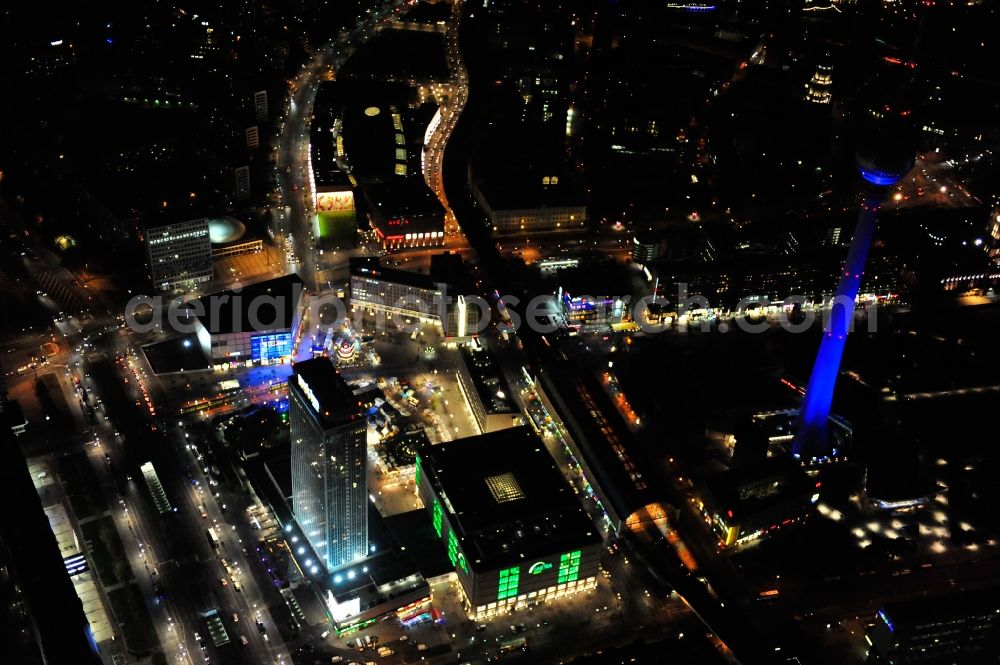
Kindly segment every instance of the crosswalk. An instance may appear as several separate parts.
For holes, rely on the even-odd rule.
[[[50,270],[33,271],[33,277],[43,292],[58,303],[62,310],[68,312],[82,310],[86,305],[84,299],[74,290],[65,284],[60,276]]]

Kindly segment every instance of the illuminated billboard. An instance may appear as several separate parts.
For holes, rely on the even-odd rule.
[[[349,211],[355,211],[354,194],[352,190],[345,191],[323,192],[318,192],[316,196],[316,212],[322,212]]]
[[[314,233],[321,241],[324,248],[331,249],[340,249],[354,246],[357,231],[354,194],[352,190],[317,192],[314,222]]]
[[[360,597],[353,597],[339,603],[333,595],[331,591],[327,591],[326,603],[332,618],[335,623],[339,623],[347,619],[360,613],[361,609],[360,604]]]
[[[560,555],[557,564],[555,560],[541,560],[533,563],[527,569],[527,579],[522,579],[521,566],[515,566],[498,571],[498,583],[497,602],[511,598],[515,598],[524,593],[555,585],[563,585],[579,581],[582,556],[582,550],[577,550]],[[531,576],[539,576],[533,580]]]
[[[256,336],[251,338],[251,356],[254,361],[267,361],[286,357],[291,354],[292,342],[292,338],[291,333],[277,333],[279,334],[262,335]]]

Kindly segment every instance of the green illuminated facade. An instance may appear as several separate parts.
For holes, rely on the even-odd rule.
[[[487,618],[596,588],[600,561],[604,548],[602,538],[547,452],[530,428],[514,428],[460,441],[424,447],[416,463],[417,493],[429,513],[430,521],[456,574],[470,618]]]
[[[520,575],[520,569],[517,565],[500,571],[498,581],[498,587],[497,600],[500,601],[510,598],[516,598],[518,595]]]
[[[433,501],[433,513],[432,518],[435,531],[439,537],[442,537],[443,519],[443,509],[439,501],[435,498]]]
[[[314,231],[324,247],[339,249],[353,247],[356,243],[357,226],[354,210],[343,210],[339,211],[323,211],[316,214]]]
[[[459,545],[458,540],[453,530],[449,529],[447,548],[449,558],[452,564],[457,568],[461,568],[465,573],[469,573],[468,565],[464,555],[461,551]]]
[[[579,575],[581,556],[581,551],[578,550],[570,553],[563,554],[560,558],[557,582],[559,584],[575,581],[579,579]]]

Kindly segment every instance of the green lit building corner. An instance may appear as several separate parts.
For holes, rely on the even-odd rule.
[[[526,427],[517,427],[426,448],[420,453],[417,489],[458,577],[470,617],[481,619],[593,589],[597,582],[598,567],[603,548],[602,538],[540,440]]]

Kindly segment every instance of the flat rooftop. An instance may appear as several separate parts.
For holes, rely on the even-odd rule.
[[[957,593],[925,597],[912,600],[889,603],[881,607],[881,611],[892,623],[895,628],[906,628],[948,621],[990,613],[1000,613],[1000,595],[996,587],[988,589],[976,590],[963,590]]]
[[[436,288],[434,279],[429,275],[390,268],[383,268],[376,257],[351,257],[350,262],[350,274],[354,276],[365,277],[382,281],[405,285],[417,288],[432,290]]]
[[[445,283],[452,287],[452,291],[463,294],[473,294],[477,292],[472,276],[461,254],[449,252],[442,252],[431,256],[430,273],[434,281]]]
[[[319,85],[314,105],[314,114],[310,129],[311,164],[317,189],[328,187],[337,188],[350,186],[350,181],[346,173],[341,170],[336,160],[336,144],[333,132],[336,123],[343,115],[345,100],[341,98],[337,81],[326,81]]]
[[[792,458],[781,456],[776,456],[732,469],[710,476],[704,481],[709,491],[721,508],[732,512],[736,520],[782,503],[794,497],[807,495],[812,490],[812,482]]]
[[[585,264],[574,267],[565,268],[558,271],[557,276],[558,283],[565,293],[572,296],[580,296],[587,295],[595,297],[614,296],[628,296],[633,294],[634,290],[628,266],[611,260]]]
[[[374,257],[353,257],[349,260],[350,274],[429,290],[437,289],[437,283],[444,283],[459,293],[474,293],[472,281],[461,255],[447,252],[443,252],[431,256],[430,275],[385,267],[380,264],[379,259]]]
[[[388,178],[394,175],[394,165],[398,162],[405,164],[408,160],[406,134],[403,123],[403,114],[396,104],[386,105],[374,102],[369,105],[352,105],[344,110],[342,135],[344,140],[346,156],[354,176],[364,182],[377,178]],[[397,150],[402,150],[402,158],[397,160]]]
[[[393,176],[377,183],[373,182],[365,185],[364,192],[373,207],[377,208],[380,215],[387,220],[405,220],[404,224],[390,226],[382,230],[388,234],[407,233],[442,229],[444,210],[439,200],[434,196],[419,172],[408,176]]]
[[[327,357],[319,357],[293,364],[293,374],[290,378],[291,384],[304,393],[315,398],[316,414],[325,427],[332,427],[354,419],[361,418],[361,400],[355,395],[352,387],[341,377],[331,359]]]
[[[463,360],[486,412],[490,414],[500,414],[515,413],[519,410],[512,403],[512,392],[495,361],[493,355],[486,349],[474,350],[464,345],[460,352]]]
[[[240,291],[230,290],[207,295],[184,304],[186,309],[200,308],[192,313],[211,334],[226,334],[246,332],[271,332],[282,329],[290,329],[294,320],[297,306],[303,293],[303,282],[297,274],[291,274],[245,286]],[[250,317],[251,309],[254,313],[254,321]]]
[[[377,33],[375,37],[362,44],[338,74],[339,78],[351,77],[361,79],[390,80],[446,81],[448,74],[444,34],[440,32],[426,32],[385,28]]]
[[[429,447],[421,451],[421,468],[443,503],[471,567],[477,570],[489,570],[560,552],[577,549],[601,542],[601,535],[586,513],[574,491],[563,477],[544,445],[529,427],[518,427]]]
[[[156,342],[142,346],[142,350],[155,375],[187,371],[211,369],[211,360],[207,357],[196,336],[192,334],[160,342]]]
[[[420,571],[424,578],[429,579],[446,575],[454,571],[454,565],[450,562],[445,545],[435,532],[430,514],[423,508],[382,518],[385,527],[401,550],[406,552],[414,561],[418,562]]]
[[[513,210],[547,208],[586,207],[586,196],[580,188],[572,184],[549,186],[541,185],[542,176],[538,176],[538,182],[512,173],[505,174],[491,174],[477,183],[484,196],[494,210]]]

